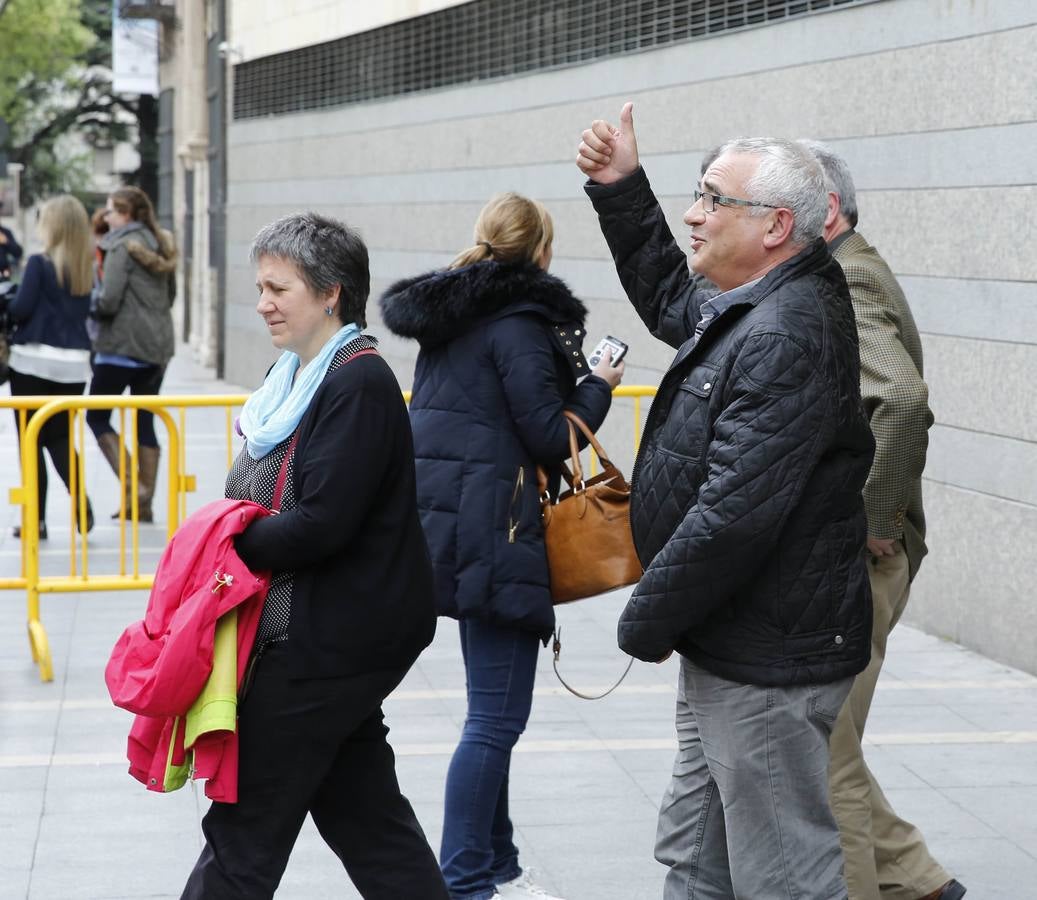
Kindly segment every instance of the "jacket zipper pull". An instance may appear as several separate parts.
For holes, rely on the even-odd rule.
[[[232,574],[226,573],[222,575],[217,569],[214,573],[215,585],[211,592],[215,594],[222,588],[229,587],[233,585],[234,578]]]
[[[517,529],[520,523],[512,518],[511,514],[514,509],[516,501],[520,500],[522,491],[524,486],[524,469],[520,465],[518,472],[509,510],[508,531],[508,543],[511,544],[515,543]]]

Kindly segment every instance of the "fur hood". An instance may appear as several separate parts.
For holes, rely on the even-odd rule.
[[[588,311],[583,303],[574,296],[564,282],[532,263],[516,265],[487,260],[457,269],[439,270],[397,282],[384,293],[379,302],[383,320],[390,331],[401,337],[417,339],[423,346],[434,346],[451,340],[483,321],[523,312],[532,312],[558,323],[584,323]]]
[[[157,251],[133,240],[127,241],[127,249],[131,257],[142,266],[157,274],[169,274],[175,272],[177,257],[177,252],[172,235],[168,231],[162,230],[159,236],[159,246]]]
[[[100,242],[100,247],[107,252],[120,243],[125,245],[130,256],[141,266],[156,274],[169,274],[175,271],[178,256],[173,235],[168,231],[160,230],[157,240],[148,228],[136,222],[131,223],[104,236]]]

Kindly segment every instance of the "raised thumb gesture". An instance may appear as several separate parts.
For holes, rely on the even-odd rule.
[[[618,128],[603,120],[594,120],[589,128],[583,131],[576,160],[577,167],[594,181],[603,184],[611,184],[633,173],[638,167],[639,161],[632,114],[633,102],[628,102],[621,108]]]

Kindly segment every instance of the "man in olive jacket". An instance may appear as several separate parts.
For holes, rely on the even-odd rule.
[[[830,148],[813,140],[801,142],[816,158],[825,174],[828,200],[824,237],[846,276],[855,313],[860,344],[862,396],[876,443],[875,457],[863,492],[868,526],[869,574],[873,599],[872,655],[868,668],[857,676],[832,734],[830,783],[833,811],[840,828],[850,900],[960,900],[966,889],[949,875],[931,855],[920,831],[895,813],[866,764],[860,744],[885,654],[888,636],[906,608],[910,586],[926,553],[921,477],[925,465],[929,427],[934,423],[923,373],[922,346],[918,330],[903,291],[883,258],[855,228],[858,218],[855,185],[846,162]]]
[[[659,817],[656,857],[669,868],[664,897],[843,900],[846,894],[838,830],[828,805],[828,737],[855,675],[868,663],[871,622],[862,495],[874,444],[861,403],[856,329],[846,280],[821,238],[827,203],[823,173],[808,151],[793,142],[754,138],[729,142],[707,170],[683,221],[691,227],[691,268],[722,291],[710,299],[691,275],[639,164],[629,103],[621,111],[619,129],[599,120],[584,132],[577,160],[629,299],[652,333],[678,349],[649,413],[633,475],[632,530],[645,572],[619,620],[620,647],[644,661],[663,661],[674,649],[682,656],[677,708],[678,754]]]

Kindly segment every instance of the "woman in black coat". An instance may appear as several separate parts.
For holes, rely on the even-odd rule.
[[[239,798],[236,804],[214,802],[201,823],[206,842],[182,898],[259,900],[273,896],[307,812],[366,900],[446,899],[447,893],[435,859],[408,801],[400,792],[380,706],[435,634],[432,571],[417,511],[412,440],[402,392],[387,364],[374,351],[374,341],[361,333],[369,289],[368,253],[358,235],[341,223],[311,213],[284,217],[260,230],[251,247],[259,292],[258,309],[275,347],[284,351],[242,410],[239,426],[246,442],[227,479],[226,496],[271,506],[282,463],[286,471],[279,513],[253,522],[234,543],[239,556],[252,570],[272,570],[273,578],[259,623],[239,716]]]
[[[508,776],[511,752],[529,717],[539,643],[546,642],[554,627],[536,476],[538,464],[554,471],[555,491],[559,463],[569,455],[568,428],[562,410],[572,410],[596,431],[609,409],[612,388],[622,379],[623,363],[612,369],[608,355],[591,373],[581,351],[586,309],[559,279],[546,274],[551,259],[552,225],[545,208],[513,193],[491,199],[476,222],[474,247],[461,253],[449,268],[397,283],[380,300],[384,321],[394,333],[420,341],[410,410],[417,464],[419,509],[435,567],[438,613],[458,619],[468,690],[468,715],[449,770],[440,863],[452,897],[470,900],[529,897],[551,900],[521,871],[508,812]]]

